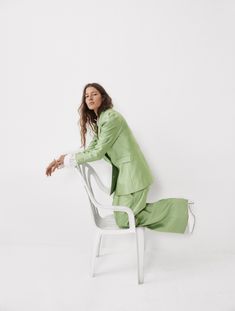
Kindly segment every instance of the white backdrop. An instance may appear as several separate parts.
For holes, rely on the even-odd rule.
[[[55,172],[50,178],[45,175],[46,165],[61,154],[80,150],[80,137],[77,108],[80,104],[83,87],[87,82],[97,82],[103,85],[112,98],[116,109],[123,114],[134,133],[156,178],[149,193],[148,202],[168,197],[185,197],[194,201],[197,218],[197,224],[193,236],[146,231],[150,249],[169,248],[202,251],[234,251],[235,228],[234,223],[235,211],[233,191],[235,179],[234,175],[234,139],[235,127],[234,123],[235,75],[234,49],[235,5],[233,1],[110,1],[106,0],[96,1],[29,1],[0,1],[1,63],[0,79],[1,85],[1,132],[1,176],[0,244],[21,244],[77,245],[86,252],[92,237],[92,226],[87,197],[74,170],[66,169]],[[111,168],[106,161],[92,162],[99,172],[104,172],[103,179],[106,184],[110,184]],[[115,245],[107,238],[103,246],[115,248],[119,242]]]

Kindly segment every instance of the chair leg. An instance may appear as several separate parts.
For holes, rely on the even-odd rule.
[[[144,247],[145,242],[144,235],[145,231],[143,230],[146,228],[142,227],[136,227],[136,236],[137,254],[137,260],[138,278],[138,284],[142,284],[144,281],[144,251],[145,245]]]
[[[97,244],[96,257],[99,257],[100,255],[101,248],[102,234],[101,235],[100,233],[99,238],[97,238],[98,242],[97,240]]]
[[[92,255],[91,272],[91,276],[94,277],[95,275],[95,267],[96,257],[98,257],[100,253],[100,246],[102,234],[98,231],[97,232],[96,230],[94,239],[93,244]]]

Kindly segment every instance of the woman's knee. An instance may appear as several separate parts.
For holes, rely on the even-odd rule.
[[[117,224],[120,228],[129,228],[129,222],[127,213],[123,212],[114,212],[115,220]]]

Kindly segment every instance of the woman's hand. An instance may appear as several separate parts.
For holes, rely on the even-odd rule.
[[[51,175],[55,170],[60,168],[60,166],[64,165],[64,157],[67,155],[65,154],[63,155],[61,155],[57,160],[55,159],[50,163],[46,169],[46,174],[47,176],[51,176]]]

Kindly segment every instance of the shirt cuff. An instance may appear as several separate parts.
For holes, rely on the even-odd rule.
[[[64,158],[64,163],[63,167],[72,168],[76,167],[77,165],[77,163],[75,157],[75,153],[68,153]]]

